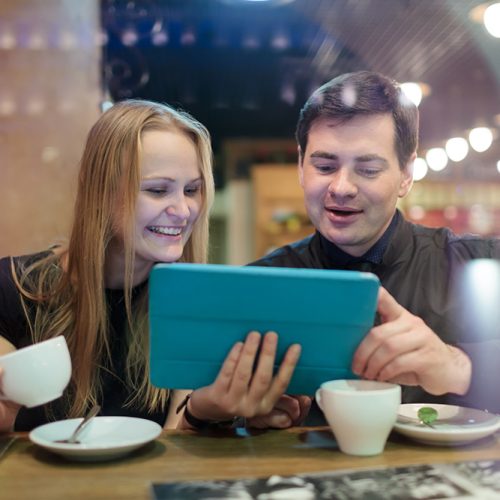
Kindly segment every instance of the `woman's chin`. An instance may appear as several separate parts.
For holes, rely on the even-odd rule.
[[[177,261],[181,259],[182,255],[182,251],[168,251],[170,252],[163,253],[159,253],[155,262],[166,263],[172,263]]]

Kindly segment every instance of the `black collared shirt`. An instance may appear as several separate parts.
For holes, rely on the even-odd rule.
[[[318,233],[322,249],[336,267],[352,269],[356,267],[364,267],[357,264],[369,263],[376,265],[381,264],[385,252],[397,225],[400,215],[399,211],[396,211],[388,227],[380,238],[369,250],[359,257],[355,257],[342,250],[319,233]]]
[[[422,319],[445,343],[457,346],[467,353],[472,362],[472,378],[469,392],[463,396],[448,394],[436,396],[428,393],[418,386],[403,386],[403,403],[445,403],[487,409],[491,412],[500,413],[500,393],[491,381],[500,379],[500,332],[488,339],[476,328],[464,328],[463,311],[470,311],[470,304],[464,303],[462,298],[454,292],[454,282],[467,262],[479,258],[500,259],[500,238],[487,239],[472,235],[457,236],[446,228],[430,228],[410,223],[397,211],[389,227],[380,239],[362,258],[356,259],[342,251],[326,240],[317,232],[304,239],[282,247],[250,265],[256,266],[325,269],[347,269],[373,272],[380,280],[381,284],[401,306]],[[284,296],[275,300],[287,300]]]

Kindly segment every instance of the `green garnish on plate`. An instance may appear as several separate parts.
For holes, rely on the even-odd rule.
[[[435,427],[431,424],[436,421],[438,417],[438,413],[437,410],[431,407],[422,407],[418,410],[417,415],[421,423],[428,426],[432,428],[434,428]]]

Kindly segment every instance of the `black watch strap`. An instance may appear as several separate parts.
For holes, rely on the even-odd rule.
[[[186,395],[186,396],[176,409],[177,415],[184,408],[184,417],[187,423],[192,427],[198,430],[205,430],[211,428],[227,427],[231,427],[239,420],[238,416],[228,420],[220,421],[206,420],[200,419],[193,415],[189,410],[187,404],[191,396],[191,393]]]

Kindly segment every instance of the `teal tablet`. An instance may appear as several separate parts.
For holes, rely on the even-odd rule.
[[[244,340],[249,331],[277,331],[279,338],[276,369],[288,347],[294,343],[302,344],[302,353],[287,392],[291,394],[313,394],[323,381],[340,378],[356,378],[350,369],[353,353],[374,322],[379,281],[375,275],[356,271],[323,270],[188,264],[156,264],[150,275],[149,305],[150,323],[150,378],[154,386],[175,389],[192,389],[211,384],[215,379],[226,356],[235,342]]]

